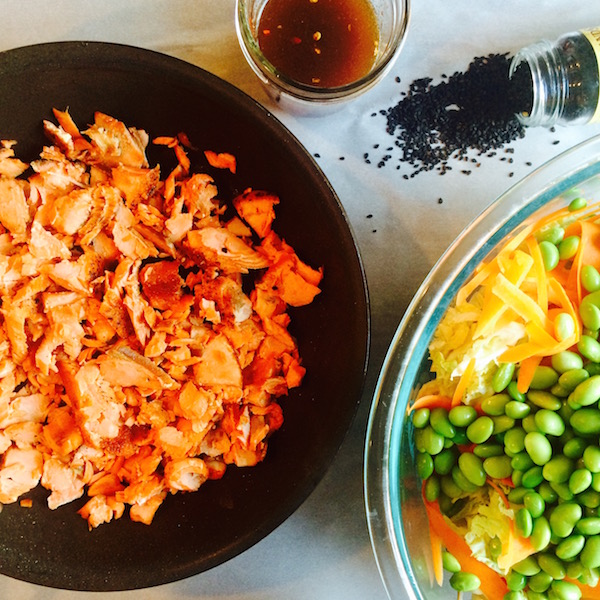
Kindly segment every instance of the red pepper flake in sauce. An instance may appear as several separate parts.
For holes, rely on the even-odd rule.
[[[365,76],[371,69],[378,51],[379,33],[376,15],[370,0],[268,0],[260,18],[258,40],[261,50],[265,56],[281,73],[298,82],[319,87],[336,87],[351,83]]]

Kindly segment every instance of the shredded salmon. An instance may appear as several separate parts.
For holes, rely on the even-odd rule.
[[[26,494],[39,484],[50,491],[48,506],[53,509],[83,497],[88,499],[79,512],[91,529],[128,514],[131,519],[149,525],[168,494],[197,491],[205,482],[223,477],[228,465],[253,466],[264,459],[270,435],[282,426],[283,414],[278,399],[302,383],[305,372],[295,339],[290,335],[288,307],[308,305],[319,294],[322,271],[306,265],[272,227],[279,198],[268,191],[247,189],[227,207],[210,175],[194,172],[187,150],[193,147],[185,134],[154,137],[154,142],[175,155],[177,166],[165,175],[146,158],[149,135],[99,111],[86,130],[80,130],[67,111],[54,110],[55,122],[43,121],[49,143],[29,165],[15,157],[13,140],[0,143],[0,503],[31,504]],[[213,166],[236,172],[236,157],[207,150],[205,155]]]

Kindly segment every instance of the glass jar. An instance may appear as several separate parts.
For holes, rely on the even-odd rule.
[[[518,117],[523,124],[529,126],[580,125],[592,122],[600,122],[600,28],[567,33],[553,42],[542,40],[519,50],[511,61],[510,77],[530,86],[531,100],[531,108],[518,113]]]

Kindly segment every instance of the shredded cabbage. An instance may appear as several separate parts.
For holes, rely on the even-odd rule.
[[[474,340],[473,336],[482,310],[483,294],[481,290],[474,293],[470,300],[459,306],[450,306],[437,328],[429,348],[430,356],[432,362],[431,371],[436,374],[435,387],[437,392],[444,395],[452,396],[459,379],[472,358],[476,359],[474,374],[465,392],[462,402],[469,405],[476,398],[492,395],[491,380],[498,366],[497,359],[506,349],[513,346],[526,335],[524,324],[513,320],[508,321],[490,335]]]

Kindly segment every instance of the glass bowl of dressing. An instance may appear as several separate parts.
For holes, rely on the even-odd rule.
[[[409,18],[409,0],[236,0],[236,29],[240,45],[247,62],[265,86],[270,96],[284,108],[302,112],[317,108],[338,106],[340,102],[353,98],[367,91],[389,71],[400,51],[406,35]]]

